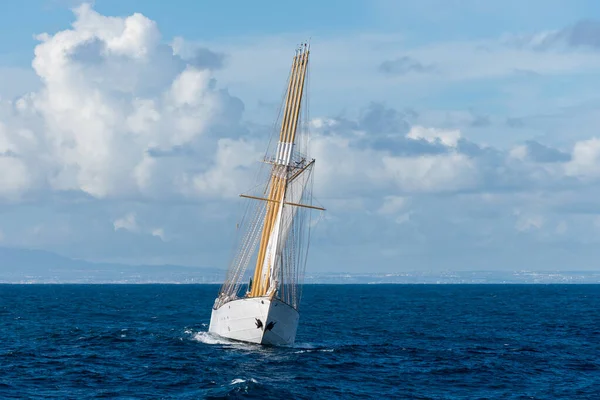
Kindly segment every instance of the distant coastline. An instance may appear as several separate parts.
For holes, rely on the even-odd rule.
[[[407,272],[395,274],[385,273],[378,274],[348,273],[311,274],[306,277],[305,285],[369,285],[475,285],[482,284],[495,285],[600,284],[600,272],[580,271],[573,272],[541,271],[463,271],[459,272]],[[99,275],[97,270],[77,270],[75,276],[68,277],[69,271],[61,271],[61,279],[50,270],[47,277],[43,275],[15,276],[7,277],[5,273],[0,273],[0,284],[116,284],[120,285],[137,284],[164,284],[181,285],[190,284],[221,285],[226,271],[198,268],[170,266],[121,266],[119,271],[114,271],[115,278],[106,277],[109,272],[105,270]]]
[[[0,284],[221,284],[225,276],[225,270],[220,268],[197,267],[173,265],[131,265],[112,263],[97,263],[73,259],[44,251],[0,247]],[[370,273],[314,272],[308,269],[305,279],[305,284],[600,284],[600,271],[539,271],[522,269],[510,271],[413,271]]]

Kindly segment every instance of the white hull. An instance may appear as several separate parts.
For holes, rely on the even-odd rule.
[[[254,297],[252,298],[242,298],[227,302],[216,309],[212,310],[209,332],[225,338],[252,343],[270,345],[290,345],[294,343],[300,314],[293,308],[277,299],[270,300],[266,297]]]

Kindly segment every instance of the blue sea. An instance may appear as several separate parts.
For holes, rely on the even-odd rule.
[[[381,399],[385,398],[436,399],[600,399],[600,285],[306,285],[296,346],[285,348],[270,348],[226,341],[207,335],[210,310],[219,287],[214,285],[0,285],[0,398],[46,398],[69,399],[108,398],[137,399]]]

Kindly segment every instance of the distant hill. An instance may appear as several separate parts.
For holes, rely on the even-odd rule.
[[[47,251],[0,247],[0,283],[217,283],[222,282],[226,271],[215,268],[190,267],[173,265],[132,265],[105,263],[97,263],[72,259]]]

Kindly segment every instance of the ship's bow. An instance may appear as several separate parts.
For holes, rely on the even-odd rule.
[[[212,310],[209,332],[229,339],[252,343],[270,345],[290,345],[294,343],[300,314],[294,308],[279,300],[266,297],[254,297],[252,298],[243,298],[230,301]]]

